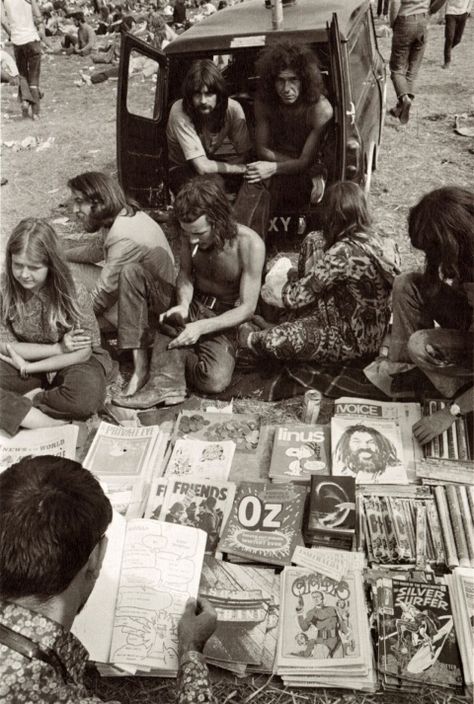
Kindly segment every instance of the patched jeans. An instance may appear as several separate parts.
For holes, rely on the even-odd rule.
[[[414,86],[421,64],[426,47],[428,23],[429,17],[428,13],[420,13],[415,15],[403,16],[398,16],[394,24],[390,62],[391,77],[398,99],[405,95],[409,95],[412,99],[414,95]]]

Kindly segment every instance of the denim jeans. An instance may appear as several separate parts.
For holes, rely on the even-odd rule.
[[[16,368],[0,359],[0,388],[5,391],[23,394],[33,389],[40,387],[44,390],[36,395],[33,400],[33,405],[51,417],[65,419],[85,419],[97,411],[104,401],[106,390],[106,378],[103,366],[92,356],[87,362],[72,365],[57,372],[52,382],[48,382],[46,374],[33,374],[23,379]],[[20,420],[25,416],[24,409],[19,404],[16,413],[22,413]]]
[[[404,94],[414,98],[414,85],[420,68],[424,53],[427,39],[428,13],[420,13],[415,15],[403,16],[398,16],[394,22],[390,65],[391,77],[397,96],[399,100]]]
[[[41,52],[41,46],[39,40],[21,45],[14,45],[14,53],[15,59],[19,73],[19,94],[20,100],[28,102],[32,104],[33,114],[39,114],[40,100],[39,82],[40,78]]]
[[[168,350],[168,345],[172,338],[160,331],[156,334],[150,367],[150,383],[164,393],[172,392],[178,395],[185,395],[187,386],[197,391],[211,394],[220,392],[226,389],[230,383],[235,366],[236,344],[232,333],[219,333],[202,336],[193,347]],[[190,306],[189,323],[205,318],[213,317],[214,313],[201,304],[194,300]]]
[[[444,61],[446,65],[451,61],[451,50],[460,43],[464,32],[466,22],[468,17],[468,13],[464,13],[459,15],[446,14],[445,19],[445,33],[444,56]]]

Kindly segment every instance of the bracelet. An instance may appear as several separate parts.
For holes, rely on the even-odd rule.
[[[20,369],[20,375],[22,379],[25,379],[29,377],[29,373],[27,371],[27,365],[26,365]]]

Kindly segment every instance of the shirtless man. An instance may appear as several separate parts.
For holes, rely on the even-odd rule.
[[[237,346],[236,330],[241,323],[250,319],[255,311],[259,295],[266,248],[260,237],[251,228],[235,223],[224,191],[217,179],[206,176],[197,176],[186,183],[179,193],[175,202],[175,215],[182,234],[181,266],[176,285],[176,304],[160,316],[161,328],[156,335],[150,367],[150,379],[140,391],[129,397],[118,396],[112,400],[115,404],[131,408],[148,408],[159,404],[172,405],[183,401],[188,386],[205,393],[219,393],[229,386],[235,365],[235,354]]]
[[[324,193],[324,178],[325,170],[318,157],[323,129],[332,118],[333,110],[324,93],[323,81],[315,55],[310,48],[287,42],[282,42],[270,46],[261,53],[257,63],[257,72],[259,76],[259,84],[255,108],[256,129],[255,136],[258,161],[248,164],[245,177],[250,184],[255,184],[271,178],[271,212],[277,202],[280,209],[288,203],[294,207],[296,198],[303,208],[320,201]]]

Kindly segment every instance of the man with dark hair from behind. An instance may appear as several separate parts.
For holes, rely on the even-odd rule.
[[[257,305],[265,256],[265,245],[255,231],[236,222],[226,195],[218,180],[204,176],[197,176],[185,184],[176,198],[174,212],[181,234],[180,267],[176,285],[177,304],[162,314],[152,353],[149,381],[134,395],[114,397],[112,403],[129,408],[147,408],[160,404],[171,405],[183,402],[188,386],[203,393],[220,393],[230,384],[235,364],[237,344],[236,327],[252,317]]]
[[[77,462],[59,457],[40,456],[33,458],[25,458],[13,465],[0,475],[1,510],[0,515],[0,698],[3,704],[55,704],[61,701],[70,704],[99,704],[103,701],[87,692],[83,679],[88,653],[70,631],[75,617],[85,604],[99,575],[107,544],[105,533],[112,518],[111,507],[97,480]],[[216,625],[215,613],[208,602],[189,600],[185,612],[178,625],[180,664],[178,676],[178,702],[214,702],[209,686],[207,669],[200,653]]]
[[[171,108],[167,127],[170,185],[172,191],[176,194],[186,181],[198,174],[220,174],[226,181],[231,177],[233,185],[236,177],[246,173],[246,159],[251,146],[244,111],[238,102],[228,97],[225,80],[217,66],[210,59],[200,59],[193,63],[184,79],[182,90],[183,98],[175,102]],[[226,138],[232,143],[234,153],[224,158],[217,153]]]

